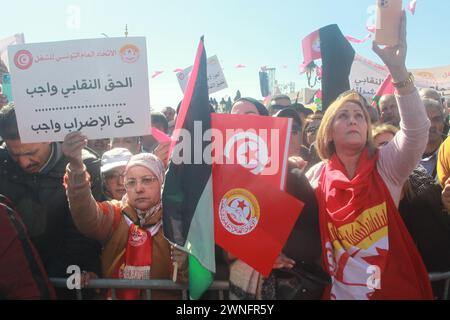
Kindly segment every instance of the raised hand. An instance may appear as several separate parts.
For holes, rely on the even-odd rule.
[[[79,170],[83,169],[82,151],[87,145],[87,137],[80,132],[73,132],[68,134],[65,138],[62,146],[62,150],[64,154],[68,159],[70,163],[70,168],[74,170]]]
[[[154,149],[154,153],[164,164],[166,168],[168,164],[169,151],[171,142],[164,142],[166,143],[159,144],[155,150]]]
[[[406,80],[409,76],[406,66],[407,47],[406,14],[404,10],[403,12],[400,25],[399,34],[400,34],[399,41],[397,45],[392,47],[388,46],[381,48],[374,40],[372,47],[373,51],[379,56],[389,70],[392,76],[394,82],[401,82]]]

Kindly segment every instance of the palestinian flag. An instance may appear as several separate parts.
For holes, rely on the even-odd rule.
[[[212,165],[204,162],[203,151],[212,142],[203,140],[204,132],[211,128],[211,118],[209,102],[207,79],[207,63],[203,36],[199,44],[194,65],[177,118],[174,133],[175,142],[163,192],[163,225],[165,237],[172,243],[177,245],[181,249],[189,253],[189,286],[191,299],[199,299],[212,283],[215,270],[215,254],[213,210],[212,175]],[[183,140],[179,139],[180,128],[190,133],[190,140],[183,135]],[[182,158],[184,161],[175,161]]]
[[[332,102],[342,93],[350,89],[349,77],[355,54],[353,47],[342,33],[338,26],[334,24],[322,28],[312,33],[303,39],[302,43],[304,59],[304,63],[301,67],[304,69],[314,66],[314,60],[322,59],[322,72],[321,76],[322,88],[322,110],[325,111]]]
[[[379,101],[383,95],[392,94],[394,94],[395,90],[395,89],[392,83],[392,78],[390,74],[387,77],[380,86],[376,94],[373,98],[372,106],[376,108],[379,112],[380,110],[379,105]]]

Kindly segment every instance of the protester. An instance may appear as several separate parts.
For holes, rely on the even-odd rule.
[[[302,140],[303,142],[300,149],[300,156],[307,162],[307,166],[303,169],[306,171],[308,170],[317,163],[321,161],[317,154],[315,147],[315,143],[317,132],[323,117],[322,113],[315,113],[310,115],[306,118],[302,133]]]
[[[280,94],[275,96],[271,99],[271,103],[268,109],[269,109],[269,115],[272,116],[274,115],[281,110],[292,105],[291,100],[289,96]]]
[[[317,130],[319,129],[323,116],[322,114],[311,114],[305,119],[302,135],[303,146],[307,149],[309,150],[310,146],[315,142],[317,134]]]
[[[310,115],[314,114],[314,112],[310,109],[305,107],[303,104],[295,102],[296,103],[292,104],[292,108],[293,108],[296,110],[299,115],[302,122],[303,123],[305,123],[306,118]]]
[[[169,130],[169,124],[166,118],[163,113],[157,112],[152,112],[151,117],[151,119],[152,127],[156,128],[162,132],[166,134],[168,134]],[[145,152],[154,153],[157,148],[159,144],[157,140],[151,135],[147,135],[142,137],[142,141],[143,149]]]
[[[174,131],[175,123],[176,111],[171,107],[165,107],[162,112],[166,118],[168,122],[168,127],[167,134],[172,135],[173,129]],[[217,105],[217,102],[216,103]]]
[[[403,187],[399,207],[400,214],[420,253],[428,272],[447,272],[450,268],[450,217],[444,209],[441,199],[441,195],[442,189],[420,164],[408,178]],[[374,142],[377,147],[382,147],[391,141],[399,129],[390,125],[382,124],[372,129]],[[444,281],[432,283],[434,296],[443,299]]]
[[[440,104],[443,110],[445,126],[444,131],[444,135],[446,136],[448,132],[449,128],[449,111],[447,107],[446,106],[445,100],[441,95],[440,93],[433,89],[429,88],[422,88],[418,91],[422,99],[429,99],[434,100]]]
[[[268,111],[264,105],[258,101],[252,98],[246,97],[242,98],[241,98],[234,103],[231,110],[231,114],[241,114],[254,115],[269,116],[269,112]]]
[[[124,179],[124,173],[126,165],[130,159],[133,155],[130,151],[124,148],[115,148],[108,151],[103,154],[101,164],[101,168],[103,191],[105,196],[107,200],[121,200],[126,192],[123,179]]]
[[[155,154],[158,158],[162,160],[166,167],[168,166],[169,156],[170,141],[160,143],[151,135],[141,137],[142,141],[143,151]],[[152,126],[167,135],[169,134],[169,127],[168,122],[163,113],[156,112],[152,112],[151,117]]]
[[[37,143],[25,144],[21,142],[18,131],[14,105],[10,104],[0,111],[0,135],[5,139],[5,143],[0,149],[0,193],[6,196],[14,202],[19,210],[32,241],[38,251],[46,270],[50,277],[66,277],[67,266],[76,265],[85,271],[90,271],[101,276],[100,261],[100,244],[81,235],[76,228],[71,217],[63,184],[63,178],[68,160],[63,154],[59,143]],[[89,173],[91,192],[95,198],[101,199],[101,185],[99,165],[99,160],[87,150],[83,150],[82,160]],[[60,298],[75,298],[75,292],[57,292]]]
[[[291,106],[292,104],[291,100],[289,96],[282,94],[278,94],[280,95],[275,95],[271,100],[271,105],[278,105],[282,106],[287,107]]]
[[[290,157],[300,157],[300,148],[302,144],[302,122],[296,111],[292,108],[288,107],[282,110],[281,110],[274,115],[276,117],[280,117],[289,118],[293,119],[292,123],[291,132],[288,155]]]
[[[423,102],[425,106],[428,117],[431,123],[431,126],[429,132],[428,144],[427,145],[421,161],[421,165],[425,168],[429,175],[435,178],[437,174],[436,167],[439,148],[443,141],[443,134],[445,123],[442,108],[438,102],[434,100],[428,99],[424,99]]]
[[[88,141],[87,147],[90,151],[94,152],[97,157],[100,158],[102,157],[103,153],[111,149],[111,142],[109,138],[105,138],[103,139],[93,139]]]
[[[353,91],[342,94],[326,111],[318,133],[317,142],[317,149],[320,156],[324,161],[311,169],[308,173],[308,178],[315,189],[318,200],[322,242],[323,262],[332,279],[332,283],[324,297],[331,299],[432,299],[432,292],[430,282],[423,262],[411,238],[398,214],[398,206],[402,188],[409,175],[417,165],[426,146],[427,134],[430,124],[410,73],[406,70],[406,17],[403,13],[399,42],[398,46],[381,48],[374,42],[373,49],[384,62],[392,76],[401,117],[402,128],[392,141],[378,151],[373,145],[370,120],[366,109],[358,94]]]
[[[154,154],[143,153],[132,157],[127,164],[124,175],[126,194],[121,201],[114,201],[96,202],[92,196],[89,186],[88,176],[81,157],[81,151],[88,141],[79,131],[67,135],[63,144],[63,151],[70,160],[66,173],[65,179],[70,209],[75,222],[80,231],[103,244],[102,266],[104,277],[119,279],[172,279],[173,270],[172,261],[178,264],[178,280],[186,280],[187,262],[187,256],[177,249],[171,248],[170,244],[164,237],[162,227],[162,217],[163,211],[161,199],[161,192],[164,181],[164,165]],[[142,298],[144,293],[139,290],[120,290],[116,295],[122,299],[137,299]],[[177,293],[160,291],[155,291],[152,295],[152,299],[175,298],[179,297]]]
[[[385,145],[391,141],[399,130],[398,128],[388,124],[382,123],[384,124],[379,124],[373,127],[372,131],[372,135],[375,147],[380,147]]]
[[[399,127],[400,121],[400,117],[397,102],[395,95],[389,94],[385,95],[383,95],[380,99],[379,103],[380,109],[380,122],[390,124],[396,127]]]
[[[6,197],[0,194],[0,233],[1,237],[0,246],[0,300],[11,300],[28,299],[33,300],[52,299],[56,299],[54,289],[50,283],[46,272],[37,251],[28,236],[26,228],[14,206]]]
[[[141,140],[140,137],[127,137],[123,138],[114,138],[112,139],[111,148],[124,148],[130,151],[134,155],[142,152]]]

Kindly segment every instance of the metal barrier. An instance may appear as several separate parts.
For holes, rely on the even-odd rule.
[[[445,280],[445,282],[443,300],[449,300],[449,296],[450,278],[450,270],[449,272],[437,273],[430,273],[429,275],[431,283],[432,282],[442,281]]]
[[[84,289],[111,289],[112,293],[112,300],[116,300],[116,289],[138,289],[145,290],[146,294],[146,300],[151,300],[151,290],[173,290],[182,292],[182,300],[188,300],[188,285],[176,283],[170,280],[140,280],[96,279],[92,279]],[[445,281],[443,300],[449,300],[450,278],[450,270],[449,272],[437,273],[429,273],[430,282]],[[219,300],[224,300],[225,296],[224,293],[229,290],[229,281],[214,281],[208,290],[209,291],[218,291],[219,296]],[[50,280],[56,288],[67,288],[67,279],[63,278],[51,278]],[[82,292],[83,289],[76,291],[78,301],[83,299]]]
[[[112,300],[116,300],[116,289],[136,289],[145,290],[146,294],[146,300],[151,300],[151,290],[157,290],[182,291],[182,300],[188,300],[188,285],[176,283],[170,280],[142,280],[110,279],[92,279],[87,286],[82,289],[75,289],[76,291],[77,300],[83,300],[82,293],[83,289],[111,289]],[[225,298],[224,292],[229,290],[229,285],[228,281],[214,281],[208,290],[209,291],[218,291],[219,296],[219,300],[224,300]],[[63,278],[50,278],[51,283],[57,288],[67,288],[67,279]]]

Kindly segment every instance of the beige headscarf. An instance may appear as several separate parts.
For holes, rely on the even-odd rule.
[[[161,186],[161,191],[164,183],[165,173],[164,164],[158,157],[153,154],[149,153],[141,153],[136,155],[132,156],[127,164],[125,171],[125,176],[132,167],[139,166],[145,167],[155,174]],[[139,218],[141,227],[145,225],[146,221],[161,209],[162,209],[162,198],[154,207],[144,211],[135,208]],[[122,200],[123,203],[128,203],[128,197],[126,193]],[[158,225],[158,230],[161,225],[162,220]]]

